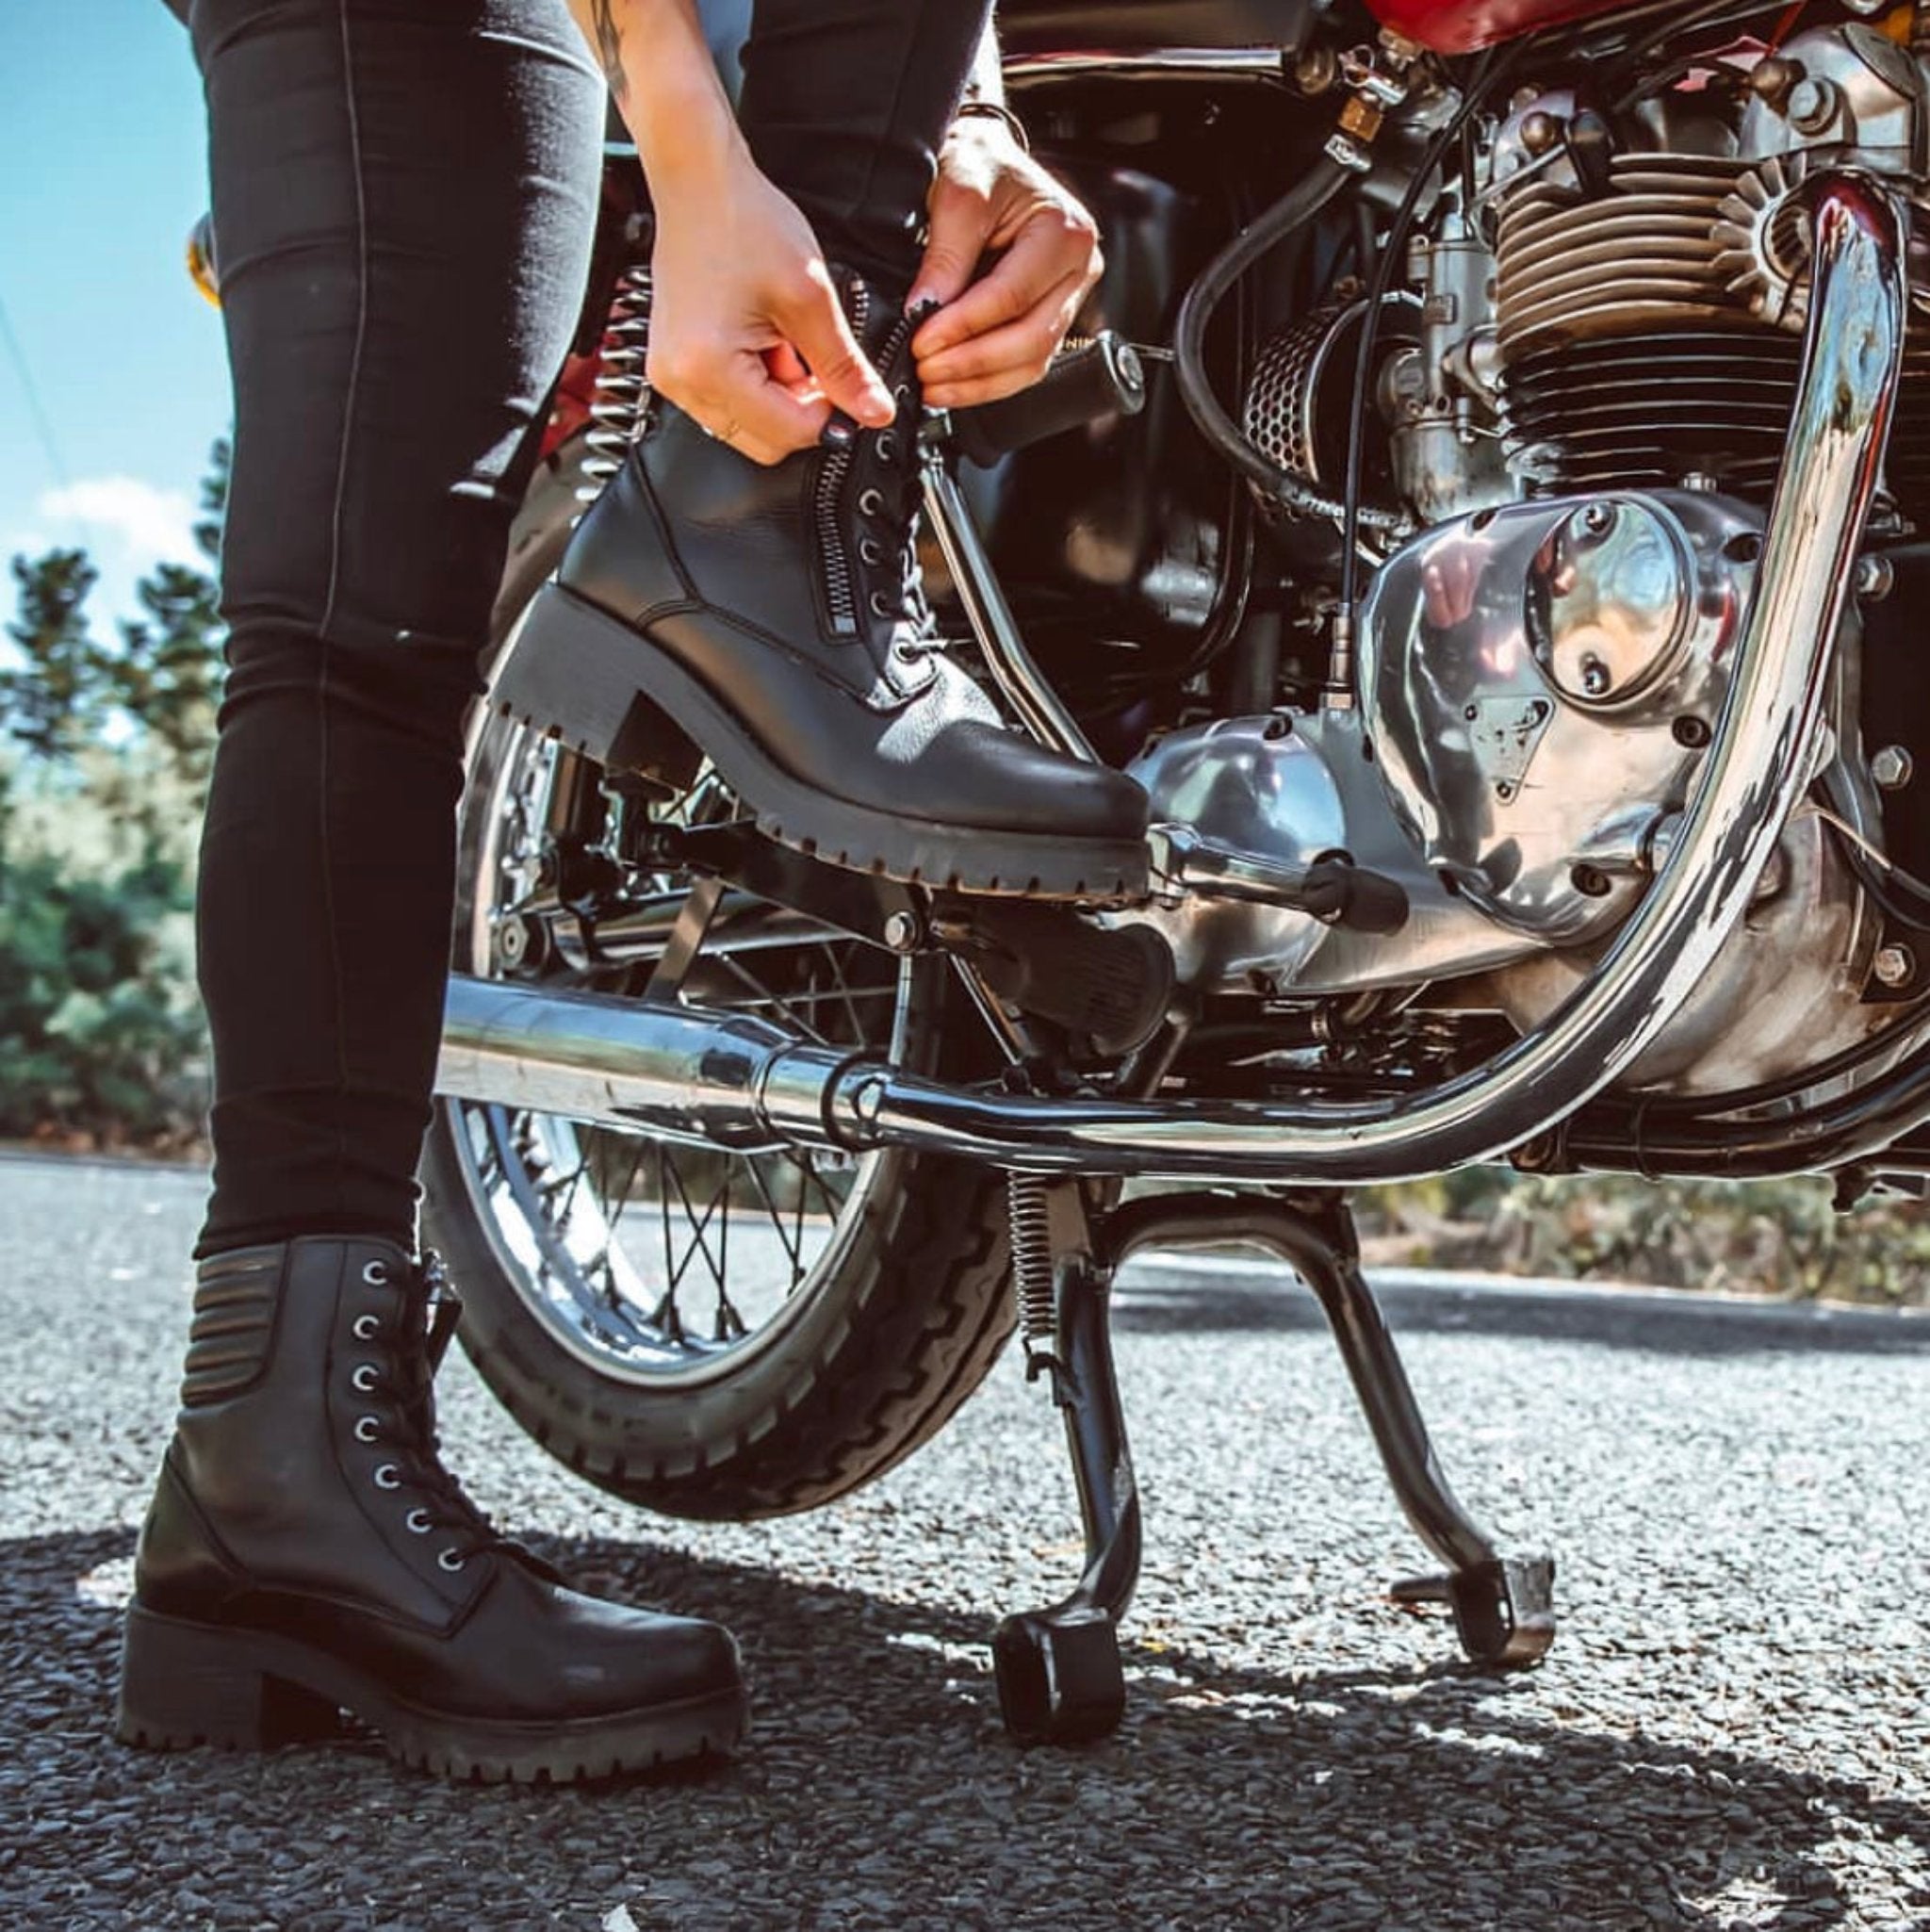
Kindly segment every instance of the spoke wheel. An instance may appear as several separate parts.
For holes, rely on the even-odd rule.
[[[428,1222],[464,1293],[463,1344],[494,1389],[538,1442],[602,1486],[676,1514],[743,1517],[812,1507],[861,1484],[929,1437],[981,1381],[1011,1327],[998,1177],[925,1155],[798,1151],[745,1156],[518,1109],[443,1101],[424,1157]],[[649,958],[611,965],[589,961],[557,919],[560,825],[577,841],[572,863],[610,864],[600,849],[581,850],[581,825],[604,810],[594,769],[508,721],[490,717],[476,729],[461,829],[455,969],[641,996],[654,968]],[[678,991],[691,1005],[750,1011],[826,1044],[884,1052],[920,1068],[936,1061],[944,976],[746,901],[713,920]],[[630,876],[631,900],[663,907],[665,931],[691,879]],[[735,815],[728,794],[707,778],[674,810],[695,824]]]

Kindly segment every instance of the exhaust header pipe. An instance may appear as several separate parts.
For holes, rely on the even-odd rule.
[[[1038,1097],[954,1089],[868,1057],[809,1045],[750,1017],[460,978],[451,981],[438,1090],[451,1097],[527,1107],[745,1151],[797,1145],[861,1151],[889,1144],[958,1154],[1020,1171],[1354,1185],[1418,1177],[1497,1157],[1550,1128],[1613,1081],[1666,1026],[1742,916],[1785,823],[1814,776],[1819,723],[1853,568],[1880,473],[1901,378],[1905,310],[1902,214],[1885,187],[1845,172],[1820,182],[1813,205],[1814,286],[1801,381],[1753,601],[1738,645],[1728,697],[1671,858],[1595,972],[1541,1027],[1484,1066],[1415,1098],[1348,1104],[1157,1103]]]

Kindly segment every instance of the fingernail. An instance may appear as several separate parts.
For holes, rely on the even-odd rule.
[[[836,450],[849,447],[857,433],[857,426],[851,418],[841,412],[834,412],[827,419],[820,433],[819,441],[822,447]]]

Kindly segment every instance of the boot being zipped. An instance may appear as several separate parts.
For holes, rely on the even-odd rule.
[[[200,1267],[180,1415],[139,1542],[124,1647],[116,1734],[138,1746],[259,1748],[335,1732],[341,1709],[363,1720],[404,1761],[451,1776],[569,1782],[728,1750],[743,1733],[746,1706],[734,1641],[718,1625],[629,1609],[570,1592],[553,1569],[494,1531],[439,1462],[431,1380],[453,1322],[436,1273],[381,1239],[305,1237],[214,1256]]]
[[[763,467],[710,436],[679,408],[659,402],[651,427],[585,518],[499,668],[492,696],[505,712],[555,734],[606,767],[687,781],[696,742],[770,836],[838,865],[961,891],[1099,902],[1135,896],[1146,886],[1146,797],[1124,774],[1058,755],[1006,728],[988,697],[937,641],[917,570],[919,387],[909,344],[914,322],[880,292],[852,279],[843,284],[854,330],[899,403],[893,424]]]

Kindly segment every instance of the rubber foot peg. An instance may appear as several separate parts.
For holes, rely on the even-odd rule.
[[[1519,1669],[1538,1662],[1552,1644],[1557,1629],[1553,1604],[1554,1563],[1548,1556],[1518,1559],[1498,1558],[1448,1578],[1448,1595],[1464,1651],[1480,1667],[1497,1670]]]
[[[1125,1688],[1118,1634],[1110,1615],[1101,1608],[1008,1616],[999,1625],[993,1638],[992,1652],[1003,1719],[1009,1733],[1020,1742],[1063,1744],[1091,1742],[1113,1734],[1124,1714]]]

